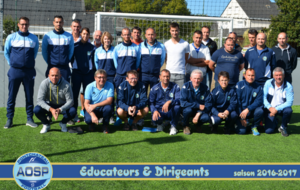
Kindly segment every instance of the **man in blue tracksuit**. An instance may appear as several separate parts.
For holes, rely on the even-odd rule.
[[[191,131],[189,125],[189,121],[190,117],[193,117],[193,123],[197,125],[196,126],[197,132],[201,132],[201,125],[204,123],[210,122],[209,113],[211,109],[211,96],[208,87],[204,84],[201,83],[203,79],[203,74],[201,70],[197,69],[196,69],[192,71],[190,79],[191,81],[185,83],[181,89],[180,102],[180,104],[182,108],[183,116],[184,134],[190,135]]]
[[[293,87],[290,83],[285,80],[284,69],[280,67],[276,67],[273,71],[273,79],[268,80],[265,84],[264,89],[264,103],[265,111],[264,109],[265,125],[265,130],[267,134],[273,133],[277,127],[278,122],[275,116],[282,116],[282,123],[278,130],[284,137],[288,136],[287,129],[287,125],[289,122],[293,111],[291,107],[293,103],[294,98],[294,94]]]
[[[127,72],[127,76],[125,81],[120,84],[118,88],[119,93],[118,91],[117,101],[119,106],[117,110],[117,113],[120,119],[124,121],[125,125],[124,126],[124,131],[128,131],[130,126],[127,119],[129,117],[133,118],[132,129],[134,131],[138,130],[137,126],[137,122],[145,116],[149,111],[148,107],[147,106],[147,95],[145,86],[139,81],[138,80],[138,73],[136,70],[132,70]]]
[[[5,43],[4,54],[7,61],[10,66],[8,73],[9,83],[9,97],[7,103],[7,121],[4,127],[5,129],[12,127],[13,123],[14,111],[16,97],[21,84],[22,82],[24,87],[25,93],[26,103],[27,121],[26,125],[33,127],[37,127],[37,124],[34,123],[32,118],[33,116],[33,103],[34,83],[34,79],[36,75],[35,66],[35,60],[39,47],[38,38],[34,35],[28,32],[29,23],[29,19],[26,17],[20,17],[18,25],[19,31],[9,35],[7,38]]]
[[[163,69],[160,74],[160,80],[161,82],[157,84],[152,87],[149,96],[149,102],[152,115],[152,120],[156,125],[157,123],[157,131],[162,131],[163,129],[163,120],[167,120],[165,119],[171,120],[171,128],[176,128],[180,114],[180,88],[176,83],[170,82],[170,73],[167,69]]]
[[[53,21],[54,29],[53,31],[47,33],[44,37],[42,43],[42,54],[44,59],[48,65],[45,76],[48,77],[49,70],[53,67],[57,67],[60,71],[63,78],[69,82],[70,82],[71,72],[69,67],[69,63],[73,55],[74,49],[74,42],[73,38],[71,34],[63,30],[63,24],[64,24],[62,16],[55,16]]]
[[[239,115],[239,119],[237,119],[237,123],[236,132],[238,134],[246,134],[248,119],[253,118],[253,126],[251,127],[253,135],[257,136],[260,135],[260,134],[257,129],[258,126],[263,117],[263,90],[261,86],[256,82],[255,81],[255,73],[254,69],[251,68],[246,70],[245,76],[245,80],[238,82],[236,86],[237,99],[238,103],[237,110]]]
[[[164,64],[165,56],[166,56],[165,49],[164,45],[156,40],[155,37],[156,37],[156,33],[154,29],[153,28],[149,28],[145,31],[146,35],[145,33],[146,40],[140,44],[140,76],[140,80],[145,86],[147,91],[149,84],[151,89],[155,84],[159,83],[159,75],[161,66]]]
[[[114,49],[113,56],[114,64],[116,69],[115,86],[118,87],[122,82],[126,80],[126,73],[131,70],[137,70],[140,64],[140,57],[139,46],[131,42],[130,37],[131,32],[129,28],[124,28],[121,35],[124,41],[120,44],[115,47]]]
[[[212,106],[211,113],[212,131],[213,133],[217,133],[219,123],[220,125],[222,121],[225,121],[224,132],[226,134],[230,134],[231,127],[234,126],[235,122],[238,117],[237,112],[236,114],[237,99],[235,89],[228,86],[229,82],[229,73],[225,71],[221,71],[218,75],[218,80],[219,84],[216,88],[215,87],[211,93],[211,102]]]
[[[256,46],[249,48],[246,53],[244,59],[245,57],[245,69],[252,68],[255,70],[255,81],[261,85],[262,87],[266,81],[271,78],[272,72],[273,70],[276,66],[276,61],[275,54],[272,49],[269,48],[265,45],[266,41],[266,36],[264,33],[260,33],[257,35],[256,42]]]

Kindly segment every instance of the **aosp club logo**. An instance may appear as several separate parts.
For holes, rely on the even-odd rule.
[[[45,188],[50,182],[51,179],[53,174],[53,169],[51,164],[49,160],[43,155],[39,153],[31,152],[32,153],[27,153],[19,157],[15,163],[13,170],[13,175],[16,182],[21,188],[31,190],[37,190]]]

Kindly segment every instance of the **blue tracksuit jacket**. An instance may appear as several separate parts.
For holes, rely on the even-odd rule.
[[[129,81],[125,81],[120,84],[117,97],[118,105],[121,108],[126,111],[127,111],[129,106],[136,106],[136,110],[138,111],[138,110],[146,107],[147,105],[147,96],[146,89],[142,82],[138,81],[136,85],[133,87],[127,82]]]
[[[228,87],[224,90],[220,87],[222,86],[217,86],[219,87],[214,88],[212,92],[211,93],[211,99],[212,109],[211,111],[213,115],[217,115],[220,113],[218,112],[223,112],[226,110],[228,110],[231,114],[231,112],[236,110],[237,102],[237,98],[236,94],[235,89],[230,88]]]
[[[211,96],[208,87],[204,84],[200,83],[199,89],[197,93],[195,93],[194,88],[191,81],[190,81],[186,83],[185,83],[182,88],[181,91],[180,100],[180,104],[183,109],[189,107],[190,107],[193,109],[199,109],[200,104],[203,105],[205,105],[205,109],[203,111],[206,113],[210,113],[212,107],[211,102]]]
[[[28,69],[30,68],[34,68],[35,64],[35,58],[36,58],[39,47],[39,43],[38,38],[34,35],[28,32],[24,33],[23,33],[19,31],[8,36],[5,43],[4,52],[5,57],[8,63],[11,67],[22,69],[24,68]]]
[[[86,74],[91,70],[93,69],[93,65],[92,61],[93,57],[93,51],[95,51],[95,46],[93,45],[89,42],[83,43],[80,41],[76,43],[75,42],[74,54],[71,61],[73,71],[78,73],[79,74]]]
[[[245,80],[238,82],[236,86],[237,99],[238,103],[238,114],[242,112],[242,111],[247,108],[250,110],[248,111],[253,111],[257,108],[261,106],[263,106],[263,90],[261,86],[256,82],[254,82],[251,84],[250,84]]]
[[[44,59],[48,65],[48,66],[65,67],[69,67],[69,63],[73,55],[74,49],[74,42],[73,38],[71,34],[63,30],[60,32],[56,32],[58,31],[54,30],[49,32],[44,36],[42,43],[42,54]]]
[[[104,69],[107,73],[108,76],[114,77],[116,73],[116,70],[113,59],[113,54],[114,48],[112,45],[108,51],[106,51],[102,46],[98,48],[97,47],[95,54],[94,60],[96,69]]]
[[[170,106],[179,105],[180,105],[180,88],[176,83],[170,82],[168,87],[167,88],[165,92],[163,88],[162,89],[161,83],[159,83],[153,86],[151,89],[149,96],[149,100],[151,112],[154,113],[154,111],[161,110],[163,106],[166,102],[170,100],[172,101],[170,105]]]

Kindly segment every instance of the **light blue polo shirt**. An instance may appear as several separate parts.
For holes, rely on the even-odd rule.
[[[85,99],[90,100],[90,104],[96,104],[101,102],[105,100],[109,97],[114,97],[114,88],[113,84],[107,81],[104,86],[101,90],[98,89],[96,85],[96,81],[90,83],[86,88],[84,96]]]

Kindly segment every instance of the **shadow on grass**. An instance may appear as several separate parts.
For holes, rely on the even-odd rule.
[[[126,145],[130,145],[133,144],[146,142],[152,145],[156,145],[170,143],[175,143],[179,142],[186,141],[186,139],[180,136],[171,136],[167,137],[151,138],[147,138],[143,140],[130,142],[117,144],[112,145],[108,145],[93,147],[75,150],[59,152],[55,153],[47,154],[43,154],[47,157],[55,156],[59,155],[63,155],[71,153],[83,152],[85,151],[96,150],[104,148],[108,148]],[[16,159],[6,160],[1,162],[15,162],[17,158]]]

